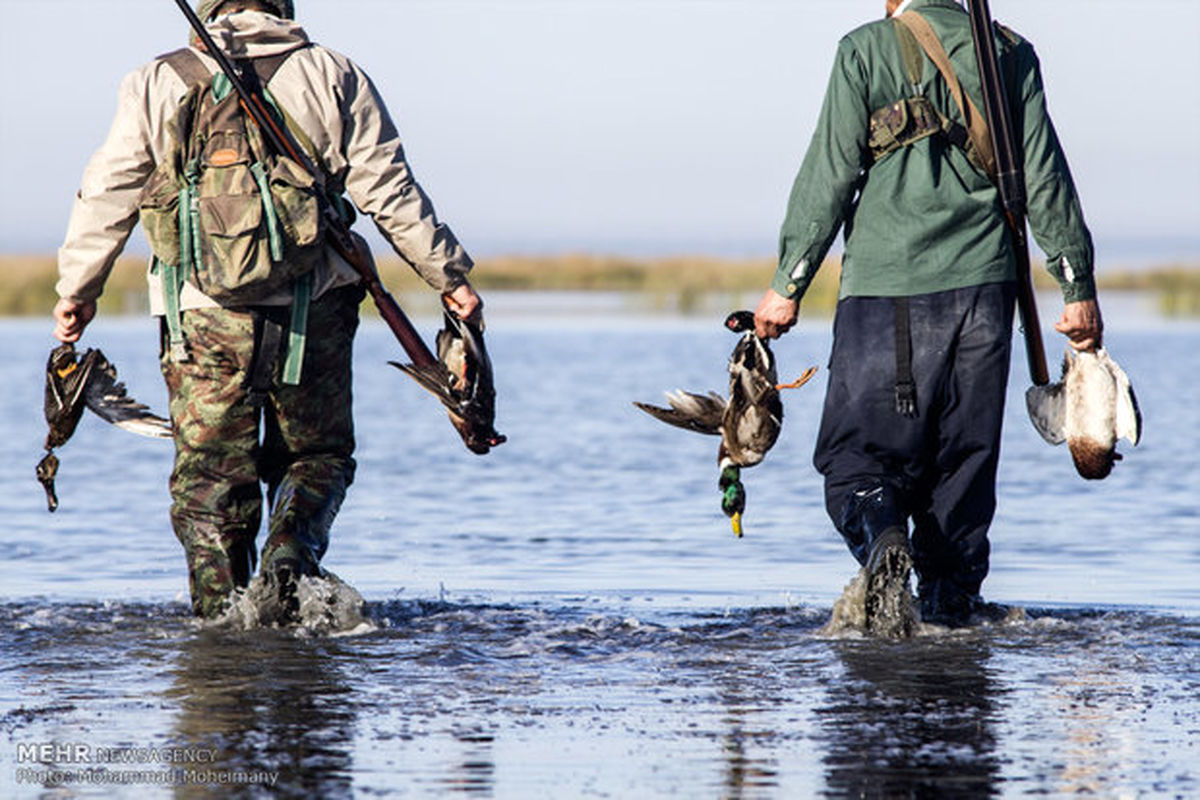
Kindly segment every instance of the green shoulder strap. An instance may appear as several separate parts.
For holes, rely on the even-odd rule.
[[[313,286],[313,272],[306,272],[295,280],[294,284],[286,354],[282,374],[282,382],[289,385],[298,385],[301,379],[306,340],[307,321]]]
[[[924,57],[923,52],[912,31],[897,18],[893,18],[894,27],[897,37],[902,58],[910,84],[915,95],[920,93],[920,85],[924,69]]]
[[[170,264],[155,258],[152,268],[160,277],[163,292],[164,316],[168,333],[168,354],[170,359],[177,362],[186,361],[190,358],[182,331],[182,318],[180,296],[184,282],[194,265],[194,258],[198,252],[195,246],[198,232],[195,227],[197,209],[194,208],[192,188],[190,181],[188,186],[181,188],[179,197],[180,259],[178,264]],[[206,84],[211,79],[211,74],[197,54],[189,48],[183,48],[163,55],[158,58],[169,66],[191,91]],[[182,148],[186,143],[179,143]]]
[[[155,258],[151,269],[157,273],[162,284],[164,307],[164,317],[168,333],[168,355],[170,360],[177,363],[189,360],[189,355],[182,331],[182,320],[180,308],[180,271],[178,267]]]

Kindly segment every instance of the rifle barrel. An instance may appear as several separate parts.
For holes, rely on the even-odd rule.
[[[1008,104],[1008,97],[995,45],[991,15],[987,0],[967,0],[968,9],[980,76],[984,108],[995,153],[997,170],[996,180],[1001,200],[1012,237],[1017,264],[1017,300],[1030,375],[1035,386],[1050,383],[1032,279],[1026,224],[1027,206],[1021,152],[1018,148]]]
[[[400,306],[383,285],[371,262],[360,250],[341,218],[323,196],[318,198],[330,243],[343,259],[359,274],[381,315],[413,363],[418,366],[428,366],[436,363],[436,359]],[[207,52],[230,81],[243,107],[277,153],[286,154],[316,178],[320,174],[286,129],[278,124],[268,111],[262,97],[247,87],[243,76],[212,38],[202,22],[186,0],[175,0]]]

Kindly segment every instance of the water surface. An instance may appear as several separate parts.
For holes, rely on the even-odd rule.
[[[1027,610],[1013,623],[895,643],[821,632],[854,565],[824,515],[820,483],[809,463],[824,379],[787,396],[784,435],[765,463],[747,473],[746,539],[735,541],[718,506],[714,441],[662,426],[630,406],[631,399],[657,401],[665,388],[720,389],[732,339],[715,320],[616,315],[612,298],[534,320],[495,298],[489,340],[499,375],[501,429],[511,441],[483,459],[466,452],[432,399],[384,362],[398,351],[378,322],[365,324],[357,346],[358,479],[340,516],[326,564],[366,598],[365,623],[352,633],[199,628],[186,614],[184,563],[167,518],[170,445],[129,436],[90,417],[60,453],[59,512],[49,516],[32,472],[41,446],[40,372],[51,343],[42,321],[0,321],[2,499],[7,525],[0,542],[0,794],[7,796],[435,796],[463,792],[495,797],[654,796],[770,797],[1076,794],[1184,797],[1200,794],[1200,582],[1197,354],[1200,328],[1107,309],[1110,350],[1132,376],[1146,419],[1146,438],[1104,483],[1086,483],[1075,475],[1066,450],[1046,447],[1023,417],[1023,360],[1015,359],[987,597]],[[136,764],[144,772],[192,771],[176,785],[54,785],[48,770],[80,769],[70,761],[30,762],[29,744],[65,742],[146,759],[170,745],[207,762]],[[149,320],[98,320],[91,332],[138,398],[165,409]],[[806,323],[776,348],[784,374],[825,362],[829,323]],[[136,767],[111,762],[105,765],[110,779]]]

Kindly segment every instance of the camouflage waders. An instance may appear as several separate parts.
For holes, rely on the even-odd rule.
[[[254,350],[254,315],[245,309],[205,308],[185,311],[181,321],[192,359],[177,363],[165,352],[161,364],[170,397],[170,412],[175,432],[176,458],[170,482],[172,524],[188,558],[192,606],[197,615],[211,617],[220,614],[234,589],[248,584],[256,564],[255,539],[263,517],[260,481],[266,483],[270,508],[267,539],[262,550],[264,573],[281,559],[294,560],[302,573],[315,573],[328,544],[329,530],[355,472],[351,387],[352,347],[363,289],[356,286],[329,291],[310,306],[302,377],[299,386],[282,384],[277,369],[260,410],[253,404],[245,381]]]

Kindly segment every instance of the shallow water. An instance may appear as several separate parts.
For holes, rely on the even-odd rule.
[[[1026,609],[1011,623],[892,642],[821,632],[854,566],[824,515],[819,480],[809,464],[824,378],[787,397],[784,434],[764,465],[747,472],[746,539],[735,541],[718,506],[714,441],[664,427],[631,408],[631,399],[657,401],[665,388],[718,389],[732,339],[715,320],[652,320],[585,306],[554,321],[520,316],[497,297],[489,337],[501,384],[498,427],[511,441],[484,459],[467,454],[431,399],[383,362],[397,355],[384,327],[368,322],[358,343],[359,476],[337,525],[326,564],[365,597],[365,623],[348,633],[199,627],[185,615],[183,559],[166,518],[170,445],[132,437],[89,417],[60,453],[59,512],[49,515],[33,475],[41,444],[40,372],[51,343],[42,322],[0,321],[0,372],[10,390],[0,400],[0,492],[8,526],[0,542],[0,796],[427,796],[466,792],[498,797],[655,796],[773,797],[1076,794],[1185,797],[1200,794],[1200,531],[1196,367],[1200,328],[1107,307],[1110,351],[1132,376],[1146,419],[1146,438],[1102,484],[1077,479],[1066,450],[1046,447],[1023,417],[1023,362],[1015,360],[988,598]],[[134,395],[164,409],[149,321],[98,320],[88,338],[115,362]],[[828,323],[806,323],[777,348],[784,374],[825,362]],[[93,760],[76,764],[30,744],[82,745]],[[96,784],[101,766],[130,785]],[[179,747],[180,763],[165,763],[163,747]]]

